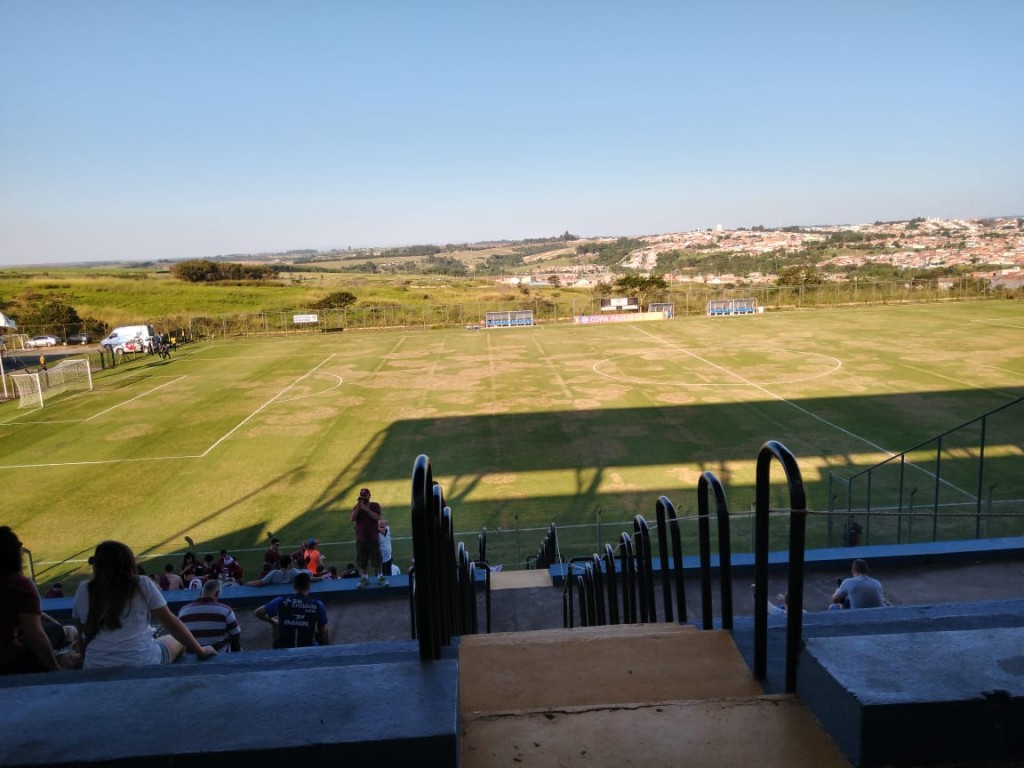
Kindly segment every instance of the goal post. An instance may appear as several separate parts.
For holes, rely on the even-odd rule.
[[[90,362],[83,358],[68,358],[49,369],[45,369],[32,373],[12,374],[10,377],[16,388],[19,400],[19,408],[43,408],[47,400],[68,391],[89,391],[93,389]]]
[[[43,407],[43,402],[40,373],[23,373],[21,374],[11,374],[10,379],[14,383],[19,403],[18,408]]]

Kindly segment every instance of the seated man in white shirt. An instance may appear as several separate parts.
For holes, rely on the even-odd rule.
[[[287,584],[293,582],[297,574],[302,573],[309,573],[313,582],[321,580],[321,577],[314,576],[306,569],[300,569],[292,567],[292,558],[287,555],[283,555],[280,560],[280,568],[272,570],[259,579],[247,582],[247,586],[263,586],[271,584]]]

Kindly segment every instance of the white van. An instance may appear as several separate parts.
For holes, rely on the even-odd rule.
[[[140,352],[153,353],[158,337],[152,325],[134,325],[115,328],[111,333],[100,342],[101,348],[112,351],[116,354],[121,354],[127,352]]]

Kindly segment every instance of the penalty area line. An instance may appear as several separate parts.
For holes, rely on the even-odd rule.
[[[83,420],[87,423],[108,413],[149,395],[165,387],[183,380],[186,376],[182,375],[177,378],[159,385],[136,396],[116,405],[99,412]]]
[[[306,378],[312,375],[336,356],[332,354],[285,387],[247,416],[234,427],[219,438],[200,454],[198,458],[204,458],[252,419],[283,396]]]

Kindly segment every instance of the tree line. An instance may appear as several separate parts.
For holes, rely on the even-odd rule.
[[[232,281],[265,281],[273,279],[277,276],[277,268],[272,265],[252,265],[233,262],[226,262],[220,263],[207,260],[196,259],[176,263],[170,267],[171,275],[186,282],[201,283]]]

